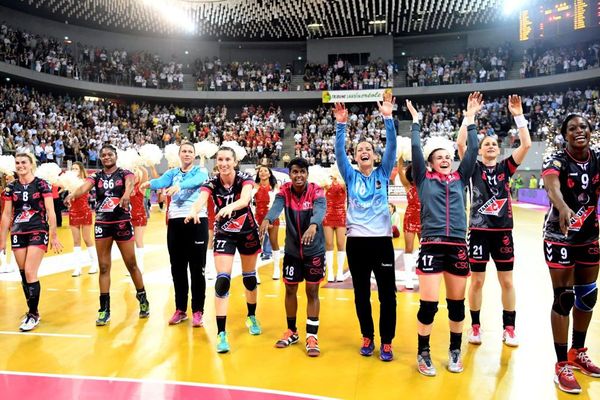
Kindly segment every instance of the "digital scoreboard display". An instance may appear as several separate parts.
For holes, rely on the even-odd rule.
[[[521,41],[536,39],[553,37],[577,30],[600,26],[600,0],[570,0],[568,1],[562,1],[544,2],[544,4],[533,6],[529,8],[521,10],[519,16],[519,37]]]

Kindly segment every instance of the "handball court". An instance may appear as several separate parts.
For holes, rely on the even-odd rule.
[[[272,262],[259,262],[261,280],[257,312],[263,331],[261,336],[251,336],[244,325],[246,308],[240,271],[234,271],[227,324],[232,352],[222,355],[216,354],[216,326],[214,318],[214,281],[208,282],[204,327],[192,329],[190,320],[171,327],[167,322],[175,309],[163,213],[154,208],[145,236],[146,250],[144,279],[151,307],[151,317],[140,321],[133,285],[117,252],[113,254],[110,326],[95,327],[98,304],[98,275],[87,275],[87,267],[79,278],[71,278],[71,257],[72,241],[67,222],[58,231],[66,252],[58,256],[49,253],[41,267],[40,326],[30,333],[19,333],[18,326],[26,307],[17,273],[0,275],[0,398],[108,399],[293,399],[322,397],[352,399],[558,399],[577,398],[556,390],[553,380],[555,358],[549,318],[552,301],[552,290],[547,268],[543,260],[541,235],[543,208],[515,203],[515,284],[517,292],[517,332],[521,346],[512,350],[502,344],[500,289],[493,264],[489,264],[482,311],[482,346],[467,344],[468,312],[463,335],[464,373],[454,375],[446,370],[449,333],[443,292],[431,339],[433,360],[438,370],[436,378],[421,376],[416,369],[416,315],[419,303],[417,291],[405,291],[399,284],[397,325],[393,361],[387,364],[378,359],[379,340],[376,329],[376,351],[373,357],[361,357],[358,352],[361,341],[350,282],[322,285],[319,337],[321,357],[308,359],[304,347],[306,298],[300,288],[298,323],[301,342],[283,350],[273,346],[285,330],[284,283],[271,280]],[[596,312],[587,335],[588,355],[600,364],[600,317]],[[600,381],[575,372],[583,390],[579,398],[600,399]],[[374,318],[378,318],[377,294],[373,291]],[[394,240],[397,252],[404,246],[402,238]],[[282,244],[284,229],[280,229],[280,240]]]

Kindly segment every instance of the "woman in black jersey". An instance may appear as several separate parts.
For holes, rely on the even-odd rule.
[[[516,317],[515,304],[515,292],[513,284],[514,247],[512,234],[513,216],[509,185],[509,180],[524,159],[531,145],[527,121],[524,117],[520,95],[508,96],[508,108],[514,119],[519,133],[520,145],[506,158],[498,162],[499,146],[495,136],[486,136],[479,142],[479,151],[482,161],[477,161],[471,180],[471,204],[468,242],[469,248],[469,259],[472,274],[469,289],[469,303],[472,327],[469,337],[469,343],[481,345],[480,312],[482,301],[482,290],[485,278],[486,266],[491,256],[494,261],[502,292],[503,316],[503,342],[510,347],[518,347],[518,340],[515,333],[515,321]],[[457,141],[458,152],[461,160],[467,149],[467,127],[463,124],[460,129]]]
[[[217,272],[217,278],[215,284],[215,296],[216,320],[218,329],[217,348],[217,353],[227,353],[230,348],[225,328],[226,322],[231,275],[236,248],[240,255],[242,272],[248,311],[246,323],[251,335],[258,335],[262,333],[260,325],[255,315],[257,298],[256,259],[261,247],[259,239],[257,223],[249,206],[252,196],[254,181],[250,175],[237,171],[237,160],[234,150],[228,147],[221,147],[216,154],[216,163],[219,172],[202,185],[199,199],[194,204],[190,213],[185,222],[199,223],[198,211],[206,207],[209,196],[213,199],[216,209],[214,235],[214,245],[215,265]]]
[[[566,147],[551,154],[544,160],[542,174],[551,205],[544,222],[544,254],[550,273],[554,295],[551,316],[551,322],[557,359],[555,366],[555,382],[560,390],[570,393],[581,393],[581,388],[571,370],[576,369],[589,376],[600,378],[600,368],[593,363],[587,354],[585,341],[598,291],[596,284],[599,268],[598,238],[599,234],[597,211],[598,195],[600,188],[600,150],[590,148],[590,142],[592,127],[589,121],[583,116],[571,114],[562,123],[560,130],[566,142]],[[567,351],[569,319],[572,309],[573,325],[571,350]]]
[[[111,252],[113,241],[115,241],[120,251],[124,262],[136,288],[136,297],[140,304],[139,318],[147,318],[149,314],[149,305],[144,287],[142,275],[137,266],[135,255],[133,229],[131,221],[130,204],[130,196],[134,188],[134,175],[129,171],[116,167],[117,155],[116,148],[108,144],[101,147],[100,156],[103,169],[87,177],[84,184],[66,198],[64,202],[68,203],[96,187],[96,214],[95,231],[96,246],[100,271],[99,279],[100,293],[100,307],[96,325],[101,326],[106,325],[110,320],[110,286]]]
[[[28,153],[18,153],[15,157],[17,179],[6,186],[3,194],[4,206],[0,228],[0,252],[4,252],[9,226],[11,230],[11,246],[21,277],[23,289],[29,309],[20,326],[20,331],[30,331],[38,325],[40,320],[38,308],[40,296],[40,283],[38,277],[38,271],[49,242],[52,248],[57,252],[62,251],[62,246],[58,239],[56,229],[56,219],[50,183],[44,180],[34,176],[35,161],[32,155]]]

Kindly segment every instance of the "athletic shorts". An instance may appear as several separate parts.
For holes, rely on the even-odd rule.
[[[49,239],[48,232],[42,231],[37,232],[19,233],[11,234],[11,248],[14,250],[20,249],[24,249],[31,246],[38,247],[46,251],[47,251]]]
[[[514,264],[514,247],[512,231],[508,230],[498,231],[476,230],[470,230],[468,235],[469,255],[469,260],[472,272],[485,272],[487,264],[491,256],[495,264],[498,271],[512,271]]]
[[[445,272],[449,273],[453,275],[466,277],[470,275],[467,244],[464,240],[459,240],[439,237],[433,238],[422,238],[418,259],[417,274],[435,274]]]
[[[285,254],[283,261],[283,279],[285,283],[292,284],[298,284],[304,280],[308,283],[317,284],[323,280],[325,272],[325,253],[318,255],[305,257],[301,259],[290,255]]]
[[[261,251],[261,246],[257,229],[254,229],[252,232],[243,234],[231,235],[223,235],[219,233],[215,233],[213,240],[214,256],[223,255],[235,255],[236,248],[241,255],[252,255],[257,254]]]
[[[558,268],[556,269],[572,268],[576,266],[584,267],[589,266],[597,266],[600,261],[598,241],[582,244],[575,245],[567,243],[555,242],[544,240],[544,257],[549,268]]]
[[[124,221],[122,222],[106,224],[96,223],[94,228],[95,238],[97,240],[107,239],[111,238],[116,241],[128,241],[132,240],[134,236],[133,227],[130,221]]]

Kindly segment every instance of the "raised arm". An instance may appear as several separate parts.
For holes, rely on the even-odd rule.
[[[469,95],[469,98],[467,110],[465,114],[465,124],[467,127],[467,148],[462,160],[458,168],[458,172],[465,184],[470,178],[473,173],[477,159],[478,150],[477,141],[477,129],[475,123],[475,115],[483,107],[483,97],[478,91]]]
[[[456,141],[459,158],[461,161],[464,157],[465,153],[467,149],[467,127],[469,122],[466,116],[467,111],[464,111],[463,115],[464,115],[462,123]],[[474,92],[469,95],[467,103],[467,109],[472,108],[478,105],[478,104],[482,104],[483,98],[482,94],[479,92]]]
[[[395,103],[395,99],[390,92],[384,92],[383,99],[383,103],[378,102],[379,112],[383,116],[386,132],[386,145],[382,160],[381,168],[383,168],[385,175],[389,177],[394,166],[396,153],[397,142],[396,131],[392,115],[393,107]]]
[[[411,138],[412,166],[413,180],[417,186],[422,182],[425,177],[426,171],[426,165],[421,146],[420,127],[417,110],[415,109],[410,100],[406,100],[407,107],[412,117],[413,121],[411,129]]]
[[[346,131],[348,116],[348,112],[343,103],[335,103],[334,113],[336,120],[336,133],[335,148],[336,162],[341,175],[346,180],[349,173],[353,168],[347,158],[345,146]]]
[[[403,165],[404,164],[404,160],[402,156],[401,155],[398,159],[397,168],[399,178],[402,185],[406,188],[410,187],[410,183],[407,178],[406,176],[406,172]]]
[[[520,145],[513,151],[512,156],[516,164],[521,164],[532,145],[530,134],[528,127],[528,123],[523,114],[521,97],[517,95],[513,95],[508,97],[508,107],[514,119],[518,129],[518,133],[520,141]]]

